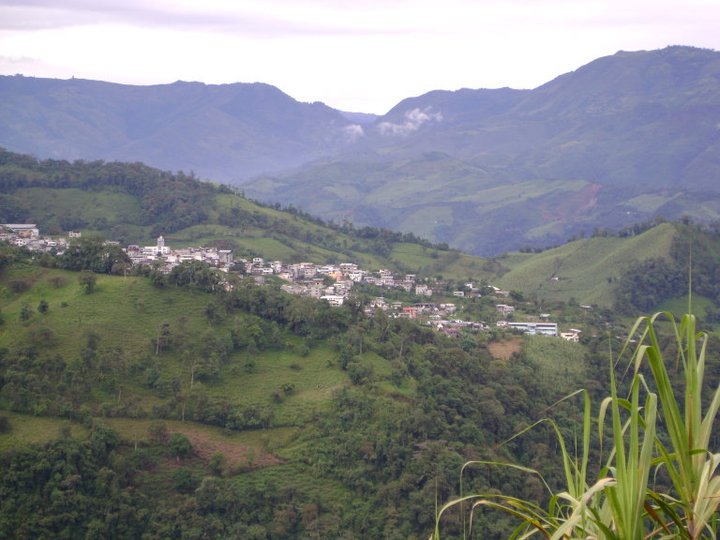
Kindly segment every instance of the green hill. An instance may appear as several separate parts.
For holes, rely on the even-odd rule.
[[[467,256],[428,242],[417,236],[372,228],[357,229],[348,223],[336,225],[302,213],[291,207],[286,211],[257,204],[229,188],[199,181],[191,175],[169,173],[138,164],[48,160],[40,161],[31,157],[0,150],[0,222],[32,222],[38,224],[43,234],[61,234],[71,230],[100,235],[123,244],[152,245],[160,234],[171,247],[216,246],[234,250],[237,256],[261,256],[269,260],[326,262],[351,261],[369,269],[387,268],[424,275],[434,275],[441,261],[443,275],[459,279],[487,277],[488,272],[483,271],[484,260]]]
[[[523,462],[530,455],[551,479],[563,476],[550,462],[547,432],[534,431],[509,444],[501,443],[547,414],[547,408],[575,388],[603,389],[606,358],[588,331],[589,346],[467,330],[454,339],[407,319],[364,315],[362,294],[337,308],[309,298],[287,295],[272,281],[264,287],[231,273],[227,286],[208,293],[199,281],[178,282],[156,276],[94,274],[94,288],[83,286],[87,274],[60,269],[64,260],[0,246],[0,531],[14,531],[18,537],[99,538],[424,538],[430,533],[435,503],[458,495],[457,473],[468,458]],[[75,229],[141,244],[161,233],[178,246],[215,244],[268,258],[321,261],[348,260],[457,280],[484,280],[514,289],[512,301],[539,299],[587,302],[609,307],[611,300],[630,315],[659,305],[674,306],[686,291],[683,271],[690,245],[694,246],[695,285],[715,318],[720,247],[717,232],[687,223],[637,227],[616,237],[599,235],[540,253],[514,253],[492,261],[435,246],[411,235],[326,223],[297,211],[260,206],[231,190],[136,164],[43,161],[0,152],[0,210],[3,221],[31,220],[54,232]],[[546,492],[517,471],[469,476],[466,488],[482,493],[499,487],[543,501]],[[480,515],[477,525],[488,538],[506,538],[510,531],[508,519]],[[600,329],[606,309],[586,315],[575,305],[556,314]],[[494,311],[495,298],[454,299],[462,315],[478,308]],[[578,421],[564,412],[559,422],[570,433]],[[459,536],[462,524],[450,519],[445,529]],[[493,357],[496,344],[510,353]]]
[[[612,307],[615,300],[615,290],[620,279],[633,265],[650,258],[662,258],[671,259],[671,248],[678,231],[674,225],[666,223],[652,228],[636,236],[626,238],[614,237],[597,237],[575,240],[564,245],[535,254],[513,254],[498,258],[499,263],[511,269],[498,281],[503,288],[520,290],[527,294],[533,294],[542,299],[567,301],[572,298],[583,304],[595,304],[605,307]]]

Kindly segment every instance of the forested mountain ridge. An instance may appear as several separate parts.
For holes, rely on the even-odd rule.
[[[720,218],[720,166],[718,162],[720,135],[716,120],[720,115],[720,52],[686,47],[670,47],[659,51],[621,52],[595,61],[532,90],[495,89],[438,91],[405,100],[369,128],[355,146],[331,160],[317,162],[292,173],[261,178],[244,187],[252,196],[266,200],[290,200],[311,212],[417,232],[476,254],[495,255],[503,250],[563,243],[570,236],[606,227],[618,228],[661,216],[671,220],[687,215],[709,222]]]
[[[0,76],[0,145],[16,151],[34,154],[42,158],[139,161],[164,169],[194,171],[202,177],[230,183],[257,173],[291,167],[332,152],[353,137],[344,129],[352,123],[340,113],[320,103],[299,103],[273,86],[259,83],[249,84],[210,85],[179,81],[173,84],[149,86],[133,86],[78,79],[61,80],[16,76]]]

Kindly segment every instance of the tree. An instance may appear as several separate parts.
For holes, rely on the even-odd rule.
[[[189,456],[193,453],[193,448],[189,440],[184,434],[178,433],[173,433],[168,442],[168,446],[172,455],[175,456],[177,461],[179,462],[180,458],[184,458]]]
[[[89,237],[74,241],[60,258],[60,267],[72,270],[89,270],[95,272],[108,274],[114,272],[121,274],[132,265],[129,256],[117,245],[105,244],[101,238]]]
[[[48,312],[49,306],[48,302],[44,299],[42,299],[39,303],[37,309],[39,313],[44,314]]]
[[[78,277],[78,282],[84,290],[85,294],[90,294],[94,292],[97,280],[96,274],[88,271],[82,271]]]

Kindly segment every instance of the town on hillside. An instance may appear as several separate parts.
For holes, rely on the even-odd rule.
[[[489,329],[487,323],[456,318],[457,305],[453,302],[430,302],[432,296],[439,296],[437,288],[441,283],[437,279],[430,278],[420,281],[415,274],[396,275],[386,268],[373,271],[361,268],[356,263],[318,264],[309,262],[287,263],[279,260],[267,261],[260,257],[235,259],[232,250],[212,247],[189,247],[173,249],[166,245],[162,235],[153,246],[129,245],[124,249],[133,266],[149,266],[163,273],[169,273],[180,264],[198,260],[225,273],[239,273],[253,277],[257,284],[264,285],[268,277],[273,276],[283,281],[280,289],[291,294],[306,296],[326,301],[332,306],[342,306],[355,286],[362,283],[385,289],[400,289],[428,300],[408,305],[400,301],[387,300],[384,296],[374,297],[365,308],[366,315],[371,315],[380,309],[393,317],[419,320],[450,336],[458,336],[463,328],[476,331]],[[0,224],[0,241],[33,251],[62,255],[72,241],[82,237],[81,232],[69,232],[67,237],[42,237],[36,224]],[[549,321],[550,314],[540,314],[540,321],[515,321],[505,319],[514,314],[516,306],[506,303],[498,303],[495,307],[498,314],[507,317],[497,321],[496,326],[526,334],[552,336],[575,342],[579,342],[581,330],[574,327],[560,333],[557,323]],[[467,283],[463,290],[452,291],[452,297],[480,297],[484,293],[472,283]],[[494,297],[506,299],[510,297],[510,292],[490,285],[489,290]],[[105,241],[106,245],[120,245],[116,242]]]

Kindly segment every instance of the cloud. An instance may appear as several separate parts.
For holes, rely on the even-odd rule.
[[[432,112],[431,106],[424,109],[416,108],[405,112],[404,117],[405,121],[402,123],[383,122],[378,125],[378,129],[382,135],[405,135],[418,130],[421,125],[428,122],[441,122],[443,117],[441,112]]]
[[[211,31],[270,37],[281,35],[302,36],[365,36],[389,33],[396,34],[406,32],[401,28],[387,28],[358,23],[351,18],[329,15],[338,13],[337,9],[328,14],[312,9],[314,2],[303,2],[299,4],[280,2],[280,6],[268,6],[260,0],[251,0],[241,3],[225,0],[207,0],[201,4],[188,0],[176,0],[172,2],[160,0],[25,0],[0,0],[0,29],[11,30],[42,30],[88,26],[116,24],[155,28],[171,28],[176,30]]]
[[[359,138],[365,136],[364,130],[362,126],[358,124],[352,124],[345,126],[342,130],[347,139],[348,139],[352,142],[356,141]]]

